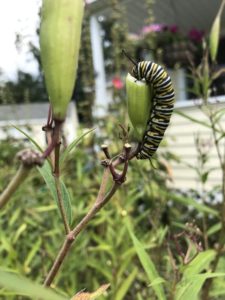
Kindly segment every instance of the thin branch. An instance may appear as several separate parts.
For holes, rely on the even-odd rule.
[[[48,128],[46,129],[45,130],[46,138],[47,142],[47,146],[48,145],[52,144],[52,139],[53,129]],[[49,155],[49,157],[51,164],[52,168],[54,169],[55,159],[55,155],[53,150]]]
[[[76,238],[82,230],[86,227],[89,222],[97,213],[112,197],[115,193],[119,186],[116,182],[114,184],[108,194],[104,197],[102,201],[95,202],[91,209],[80,222],[67,236],[57,256],[49,273],[48,274],[44,283],[44,286],[50,286],[55,277],[58,272],[72,245]]]
[[[70,231],[70,227],[68,222],[64,205],[63,200],[61,187],[60,176],[60,168],[59,163],[60,155],[61,135],[61,127],[62,123],[55,123],[55,126],[53,134],[54,139],[55,143],[55,147],[54,156],[55,160],[54,161],[54,169],[53,173],[55,181],[56,191],[57,193],[58,203],[60,211],[64,226],[66,234],[68,234]]]
[[[53,134],[51,140],[50,138],[51,142],[48,145],[47,149],[42,153],[43,158],[47,158],[52,152],[54,150],[58,143],[58,139],[63,123],[63,121],[60,121],[54,120],[55,125],[53,129]],[[51,125],[48,125],[48,124],[42,128],[45,131],[51,130],[52,128],[52,123],[50,123]]]
[[[107,184],[110,174],[109,169],[107,168],[105,168],[103,175],[102,181],[99,189],[98,195],[96,200],[96,204],[97,203],[101,202],[104,198],[104,197],[106,190]]]
[[[43,163],[43,159],[40,153],[34,150],[28,149],[26,149],[21,151],[17,154],[17,158],[20,160],[21,164],[17,172],[1,195],[0,196],[0,208],[7,204],[11,197],[15,192],[28,176],[31,169],[35,166],[41,166]]]
[[[18,188],[24,181],[27,177],[31,169],[32,168],[26,167],[22,164],[21,164],[17,172],[9,184],[0,196],[0,208],[7,204],[11,197]]]
[[[216,256],[213,262],[212,263],[211,271],[214,272],[216,271],[218,264],[223,253],[223,250],[225,242],[225,152],[224,150],[224,155],[222,156],[219,146],[219,142],[218,142],[216,134],[216,130],[211,111],[210,112],[209,117],[211,124],[212,131],[214,143],[216,148],[217,154],[219,160],[222,173],[222,195],[223,199],[222,200],[221,219],[221,223],[222,227],[220,233],[217,251]],[[206,281],[202,294],[202,299],[207,300],[209,299],[209,295],[213,280],[214,279],[210,278]]]
[[[64,205],[63,200],[61,188],[61,184],[60,179],[59,177],[55,175],[54,177],[55,179],[55,183],[57,195],[60,212],[63,222],[66,234],[68,234],[70,231],[70,227],[68,222]]]
[[[222,155],[220,151],[219,144],[216,134],[217,133],[214,121],[213,120],[213,116],[211,110],[210,113],[209,117],[211,125],[211,126],[213,137],[214,142],[219,160],[221,168],[223,171],[224,161],[222,157]]]
[[[80,233],[84,229],[85,229],[88,224],[92,218],[96,215],[103,206],[107,204],[112,197],[120,186],[121,184],[115,181],[110,191],[105,195],[105,191],[107,186],[107,183],[111,173],[110,174],[109,163],[105,168],[100,187],[99,192],[94,204],[88,212],[80,222],[73,230],[69,232],[62,246],[59,251],[57,256],[44,282],[44,286],[50,286],[58,272],[72,245],[76,238]],[[127,163],[127,161],[132,159],[136,156],[139,151],[139,145],[134,149],[129,149],[125,155],[124,159],[121,154],[113,163],[113,168],[125,161]],[[127,164],[125,167],[127,172]],[[124,177],[127,174],[123,174]]]

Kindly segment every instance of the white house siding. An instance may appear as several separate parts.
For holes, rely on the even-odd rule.
[[[219,162],[216,150],[213,141],[212,131],[208,128],[199,124],[193,122],[179,115],[175,112],[171,119],[171,123],[165,135],[168,146],[166,150],[177,156],[180,162],[169,162],[172,170],[173,177],[173,181],[172,185],[176,188],[187,189],[191,188],[199,190],[202,188],[199,178],[195,170],[187,165],[187,164],[194,167],[198,167],[198,154],[195,143],[195,137],[198,137],[206,143],[209,150],[209,160],[206,165],[206,168],[216,168],[216,170],[212,171],[209,176],[205,188],[210,189],[218,185],[221,185],[222,179],[222,175],[219,166]],[[189,106],[177,108],[176,110],[180,111],[195,119],[202,121],[207,121],[207,118],[199,108],[196,106]],[[220,107],[225,109],[225,103],[211,105],[216,109]],[[225,128],[225,115],[221,123]],[[223,152],[224,145],[221,145],[221,151]],[[160,151],[164,151],[163,147],[161,147]]]
[[[32,137],[40,146],[45,147],[46,143],[44,131],[43,133],[42,128],[46,123],[48,113],[49,103],[31,103],[29,104],[25,104],[3,105],[0,106],[0,141],[4,139],[8,136],[21,140],[27,140],[26,137],[15,128],[11,125],[15,125]],[[68,112],[66,120],[64,124],[64,133],[66,141],[69,144],[77,137],[78,123],[77,113],[75,104],[71,102],[68,108]]]

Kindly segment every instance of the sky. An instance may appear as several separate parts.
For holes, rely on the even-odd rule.
[[[39,44],[38,39],[36,33],[36,29],[39,24],[39,18],[38,14],[41,0],[0,0],[0,69],[3,73],[3,77],[5,80],[10,79],[16,79],[16,72],[18,69],[29,72],[35,76],[38,72],[38,68],[37,64],[33,59],[31,54],[29,54],[28,47],[28,43],[31,42],[38,46]],[[16,38],[16,32],[20,35],[22,39],[20,46],[18,50],[15,44]]]

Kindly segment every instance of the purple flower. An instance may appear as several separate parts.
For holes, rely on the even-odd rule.
[[[195,28],[193,28],[188,32],[188,36],[192,41],[197,42],[201,42],[204,35],[204,31],[199,30]]]
[[[177,25],[175,24],[168,26],[168,30],[172,33],[177,33],[179,30]]]

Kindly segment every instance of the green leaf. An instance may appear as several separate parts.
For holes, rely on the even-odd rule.
[[[97,271],[98,273],[103,275],[107,280],[108,281],[110,282],[112,279],[112,274],[108,269],[104,267],[98,262],[93,259],[90,259],[89,257],[87,264],[90,267]]]
[[[26,259],[24,263],[24,269],[27,274],[28,272],[29,274],[30,270],[29,266],[34,257],[39,250],[41,245],[41,238],[39,238],[33,246],[32,244],[32,247],[30,251],[26,256]]]
[[[203,204],[197,202],[196,200],[189,197],[181,196],[174,194],[171,193],[170,196],[172,200],[177,202],[186,206],[192,206],[197,210],[200,212],[202,212],[210,214],[217,216],[219,215],[218,211],[207,206]]]
[[[188,120],[201,125],[211,129],[211,125],[206,122],[202,121],[198,119],[196,119],[178,110],[175,110],[174,112],[179,115],[187,119],[188,119]],[[216,132],[220,132],[221,134],[221,130],[220,130],[216,128],[215,129]]]
[[[11,241],[8,235],[7,237],[3,231],[2,231],[0,235],[1,244],[0,244],[2,249],[4,249],[7,253],[7,258],[12,259],[16,259],[17,257],[17,251],[16,253],[15,249],[11,243]]]
[[[116,294],[115,300],[123,300],[128,291],[129,291],[130,287],[135,279],[138,271],[137,268],[135,268],[122,283],[118,290]]]
[[[214,124],[218,123],[223,116],[224,116],[225,112],[225,108],[220,108],[220,109],[213,113],[213,122]]]
[[[218,223],[210,227],[207,232],[207,236],[210,236],[214,234],[220,230],[221,230],[222,227],[221,222]]]
[[[63,297],[57,294],[51,290],[44,287],[36,283],[29,281],[27,278],[10,273],[0,270],[0,286],[7,289],[7,290],[16,292],[19,295],[29,296],[29,297],[36,300],[38,295],[38,299],[43,300],[68,300],[68,298]]]
[[[225,68],[222,68],[212,74],[211,77],[212,77],[212,81],[216,80],[217,79],[225,73]]]
[[[203,285],[205,280],[208,278],[212,277],[216,277],[215,273],[207,273],[199,274],[210,267],[209,266],[212,261],[215,257],[217,253],[213,250],[208,250],[198,254],[196,258],[194,259],[186,266],[185,267],[183,271],[183,276],[181,281],[177,286],[177,291],[175,299],[178,300],[188,300],[186,299],[198,300],[198,294]]]
[[[150,282],[151,283],[155,282],[155,280],[161,279],[163,280],[159,275],[157,271],[153,262],[150,257],[144,249],[144,245],[137,239],[132,230],[132,228],[130,222],[128,218],[125,219],[125,224],[132,240],[137,254],[142,265]],[[162,284],[156,284],[158,285],[153,285],[152,287],[159,300],[164,300],[166,299]]]
[[[162,278],[157,278],[154,280],[153,281],[149,286],[152,287],[152,286],[160,284],[165,283],[165,280]]]
[[[181,282],[177,287],[176,295],[175,296],[175,300],[199,300],[198,295],[206,279],[218,277],[225,276],[225,273],[203,273],[205,274],[200,274],[189,277],[189,280],[181,281]]]
[[[41,153],[45,152],[44,151],[34,139],[24,131],[15,125],[12,124],[12,126],[16,129],[26,137],[27,137],[27,138]]]
[[[93,128],[85,132],[80,136],[73,141],[65,150],[61,155],[60,158],[60,164],[61,166],[71,151],[84,139],[84,137],[95,130],[95,128]]]
[[[17,241],[23,232],[27,229],[27,225],[26,223],[22,223],[18,228],[14,234],[13,240],[13,244],[16,244]]]
[[[137,296],[138,297],[137,300],[144,300],[139,292]]]
[[[222,139],[225,137],[225,133],[222,133],[217,139],[217,141],[216,139],[217,143],[221,141],[221,139]]]
[[[207,269],[212,260],[215,258],[216,252],[213,250],[209,250],[202,252],[197,255],[185,268],[183,272],[183,277],[185,277],[185,279],[191,276],[198,274],[204,270]]]
[[[134,247],[132,247],[124,253],[121,257],[121,263],[117,273],[118,278],[123,278],[124,275],[131,264],[131,261],[132,259],[136,254]]]
[[[211,59],[214,62],[216,59],[217,54],[218,50],[219,42],[220,30],[221,16],[225,3],[225,1],[223,0],[221,3],[221,5],[217,14],[212,25],[209,37],[209,47]]]
[[[201,180],[203,184],[207,182],[208,177],[210,173],[210,171],[208,171],[204,172],[201,176]]]
[[[53,177],[51,169],[49,165],[50,164],[45,163],[41,168],[39,167],[38,169],[40,173],[44,179],[46,183],[46,184],[50,191],[54,199],[58,206],[58,199],[57,194],[54,177]],[[64,183],[60,179],[63,203],[66,214],[67,220],[70,225],[71,225],[72,221],[72,215],[71,200],[70,195]]]
[[[15,125],[12,124],[12,126],[25,136],[29,140],[31,144],[32,144],[37,148],[35,149],[39,150],[42,154],[44,151],[40,145],[29,135],[24,131]],[[50,166],[51,164],[51,162],[49,158],[47,158],[47,160],[49,164]]]

